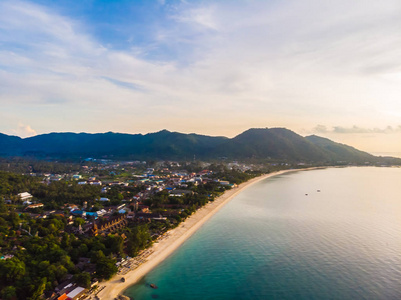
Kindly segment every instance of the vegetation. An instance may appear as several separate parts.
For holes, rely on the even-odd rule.
[[[110,159],[150,160],[159,159],[191,160],[195,157],[204,160],[214,160],[222,158],[264,161],[280,161],[294,162],[298,161],[320,163],[334,163],[340,160],[349,163],[379,163],[388,162],[388,159],[376,157],[348,146],[339,144],[329,140],[323,142],[313,136],[305,138],[285,128],[262,128],[258,129],[250,129],[235,137],[230,139],[223,137],[213,137],[194,134],[184,134],[165,130],[144,135],[136,134],[104,133],[100,134],[72,133],[56,133],[40,135],[31,138],[21,139],[17,137],[0,134],[0,156],[7,157],[14,156],[31,157],[42,159],[54,159],[79,161],[83,158],[96,157]],[[401,164],[401,159],[393,159],[391,163]],[[46,169],[36,164],[35,171]],[[1,165],[0,169],[5,169]]]
[[[86,161],[81,164],[50,162],[14,158],[0,161],[0,193],[0,297],[4,299],[41,299],[44,292],[52,291],[67,279],[72,279],[81,286],[89,288],[93,280],[107,280],[117,273],[117,261],[128,256],[135,257],[171,228],[175,227],[198,209],[213,200],[235,184],[239,184],[259,175],[281,169],[303,167],[305,164],[291,163],[285,158],[281,163],[268,159],[263,166],[246,166],[235,163],[225,163],[217,162],[206,164],[196,160],[189,162],[153,161],[122,164],[118,163]],[[350,157],[369,159],[370,155],[365,156],[346,146],[334,143],[328,140],[315,137],[304,140],[285,130],[251,130],[234,139],[225,139],[219,144],[213,139],[216,149],[221,146],[227,149],[236,145],[238,153],[255,146],[251,153],[255,157],[267,155],[266,147],[270,147],[271,153],[285,148],[284,156],[299,147],[315,151],[324,157],[328,151]],[[100,224],[121,215],[120,206],[126,204],[125,209],[135,211],[135,217],[117,229],[96,235],[91,230],[95,217],[88,214],[110,209],[106,216],[99,216],[96,222]],[[201,149],[211,140],[194,135],[178,134],[177,145],[183,146],[188,139],[197,142]],[[32,203],[42,203],[44,207],[28,208],[17,195],[23,192],[28,192],[33,196]],[[175,133],[165,131],[136,138],[157,139],[161,136],[173,138]],[[191,175],[186,183],[180,184],[182,176],[177,173],[203,173],[203,177]],[[79,180],[92,182],[93,177],[103,180],[103,185],[79,184]],[[86,217],[71,211],[71,207],[78,207],[88,213]],[[275,149],[270,144],[277,139],[286,146]],[[73,175],[79,174],[82,179],[74,180]],[[161,189],[158,180],[159,176],[163,179]],[[110,138],[119,138],[112,134],[105,134]],[[102,196],[110,201],[98,201]],[[319,151],[312,144],[319,144]],[[60,172],[61,176],[55,176],[54,172]],[[195,148],[186,148],[179,153]],[[131,139],[130,134],[123,139]]]
[[[260,172],[244,171],[232,169],[220,164],[212,164],[209,182],[198,185],[190,181],[184,188],[185,193],[179,196],[173,196],[166,190],[151,193],[141,202],[155,214],[161,214],[167,218],[157,220],[147,219],[143,220],[137,219],[130,221],[128,225],[108,234],[94,236],[90,234],[77,233],[78,228],[88,225],[89,220],[82,216],[73,216],[67,205],[87,206],[87,211],[97,211],[105,207],[121,204],[125,201],[132,200],[132,196],[147,189],[144,185],[139,183],[126,186],[116,185],[109,186],[102,192],[100,186],[86,184],[80,185],[68,175],[61,180],[50,181],[42,176],[21,175],[11,172],[0,171],[0,294],[3,299],[41,299],[44,292],[52,290],[71,276],[75,282],[81,286],[89,288],[93,279],[106,280],[112,277],[118,270],[116,264],[118,260],[127,256],[133,257],[151,245],[156,238],[170,229],[175,227],[202,206],[211,201],[230,187],[221,185],[217,180],[225,180],[238,184],[260,174]],[[104,178],[114,179],[129,178],[132,172],[126,167],[115,167],[111,170],[106,166],[99,164],[92,164],[85,176],[88,178],[105,170]],[[33,195],[33,203],[44,203],[43,207],[28,210],[17,195],[22,192],[28,192]],[[191,171],[203,169],[200,162],[183,163]],[[60,170],[68,164],[61,162],[62,167],[57,167],[57,163],[43,163],[46,168],[52,166],[53,170]],[[160,163],[153,163],[130,168],[143,172],[150,166],[155,166]],[[33,171],[32,161],[17,161],[24,169],[28,164]],[[166,164],[173,168],[167,161],[155,173],[162,174]],[[105,196],[111,200],[105,203],[95,200]],[[111,218],[119,214],[115,211]],[[177,163],[177,169],[182,167]]]

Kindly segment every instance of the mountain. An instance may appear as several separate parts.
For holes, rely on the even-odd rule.
[[[11,156],[17,155],[30,156],[41,158],[45,157],[56,158],[109,157],[113,157],[117,159],[150,159],[148,158],[161,159],[184,158],[191,159],[194,155],[198,155],[215,147],[228,138],[222,137],[215,137],[193,134],[185,134],[164,130],[144,135],[140,134],[126,134],[109,132],[96,134],[80,133],[53,133],[40,135],[20,140],[23,142],[14,147],[5,147],[5,151],[0,154]],[[7,136],[11,146],[17,144]]]
[[[290,130],[283,128],[254,128],[246,131],[233,138],[216,137],[194,134],[186,134],[164,130],[154,133],[144,134],[126,134],[109,132],[93,134],[83,133],[55,133],[45,134],[23,139],[15,136],[0,134],[0,156],[26,156],[38,158],[63,159],[78,159],[90,157],[101,158],[127,159],[132,160],[157,159],[190,160],[195,156],[199,159],[207,160],[225,157],[232,159],[265,161],[270,160],[276,160],[330,163],[341,161],[361,163],[366,162],[380,162],[389,161],[389,159],[380,158],[346,145],[334,142],[328,139],[316,136],[303,137]],[[401,159],[394,159],[391,163],[401,163]]]
[[[293,160],[323,161],[329,158],[324,150],[310,142],[301,136],[285,128],[259,129],[254,128],[246,131],[220,145],[216,150],[219,155],[226,156],[230,158],[240,158],[244,159],[249,158],[265,158]]]
[[[9,153],[13,153],[13,155],[20,155],[19,151],[22,145],[22,141],[24,141],[20,138],[15,136],[11,136],[0,133],[0,156],[6,156],[11,154]]]
[[[369,162],[373,161],[377,158],[370,154],[356,149],[352,147],[347,145],[334,142],[326,138],[323,138],[315,135],[311,135],[306,137],[305,139],[322,149],[323,149],[328,153],[330,158],[335,161],[344,161],[365,162]]]

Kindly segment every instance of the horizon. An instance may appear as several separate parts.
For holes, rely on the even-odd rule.
[[[5,0],[0,3],[0,80],[0,104],[5,108],[0,113],[0,133],[25,137],[55,132],[114,132],[131,134],[156,132],[167,127],[173,132],[232,137],[250,128],[285,127],[303,136],[315,134],[372,153],[401,153],[400,57],[397,50],[401,45],[399,34],[401,3],[395,0],[376,1],[370,0],[349,2],[344,0],[328,3],[311,0],[281,2],[275,1],[237,1],[233,2],[161,0],[149,1],[111,1],[102,0],[81,2],[40,0],[22,1]]]

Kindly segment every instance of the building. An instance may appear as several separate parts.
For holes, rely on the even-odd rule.
[[[30,201],[33,197],[30,193],[26,192],[22,192],[24,193],[19,193],[18,196],[21,201],[28,201],[29,203],[29,199]]]
[[[84,217],[85,217],[87,213],[84,211],[77,209],[75,209],[71,211],[71,214],[75,216]]]
[[[26,207],[26,209],[32,209],[39,208],[44,206],[44,204],[40,203],[36,203],[38,204],[32,204]]]
[[[121,228],[122,228],[126,227],[128,223],[126,217],[126,215],[120,215],[109,220],[98,223],[96,221],[93,225],[93,227],[90,232],[92,236],[102,235],[106,234],[111,233]]]
[[[82,287],[77,287],[66,295],[68,299],[69,298],[73,300],[77,299],[85,293],[86,289]]]
[[[102,184],[103,183],[99,180],[88,180],[87,183],[91,185],[97,185],[101,186]]]
[[[170,196],[177,196],[192,195],[193,193],[194,192],[190,190],[186,190],[176,189],[177,190],[172,190],[169,192]]]

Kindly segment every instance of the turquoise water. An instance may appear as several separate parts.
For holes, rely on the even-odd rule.
[[[401,299],[401,168],[337,168],[289,173],[262,181],[250,187],[237,196],[214,216],[173,254],[137,284],[126,291],[126,295],[137,299]],[[155,283],[159,289],[150,289],[148,283]]]

